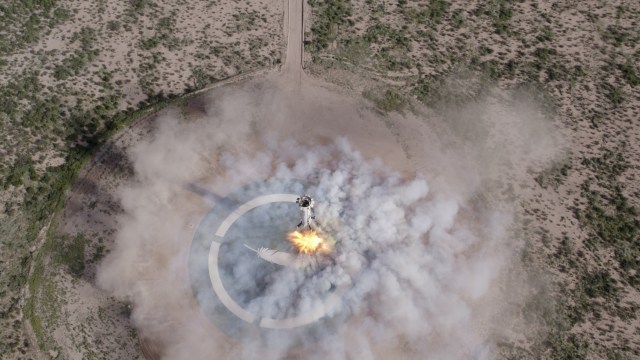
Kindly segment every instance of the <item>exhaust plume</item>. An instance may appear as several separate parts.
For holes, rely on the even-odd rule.
[[[536,116],[520,115],[512,105],[472,104],[476,111],[446,115],[460,120],[451,127],[438,129],[423,117],[392,115],[383,118],[365,109],[360,102],[335,95],[321,88],[304,87],[295,97],[270,81],[258,81],[215,93],[202,118],[186,120],[175,110],[161,114],[152,138],[133,147],[129,153],[136,176],[118,193],[123,209],[114,247],[99,268],[98,284],[133,305],[132,319],[144,339],[149,339],[166,359],[243,358],[418,358],[492,358],[494,340],[503,330],[506,314],[501,312],[508,296],[499,286],[517,245],[509,230],[512,223],[511,204],[501,200],[481,201],[487,183],[494,179],[519,178],[526,167],[544,160],[551,154],[538,146],[550,139]],[[226,205],[219,199],[246,184],[266,180],[275,182],[301,178],[311,184],[306,191],[316,199],[316,218],[323,232],[333,237],[332,261],[311,273],[284,266],[266,275],[267,290],[248,294],[256,285],[256,253],[269,251],[245,246],[225,254],[236,280],[229,290],[246,310],[275,318],[300,315],[324,305],[327,317],[342,314],[340,323],[321,327],[313,336],[263,335],[246,331],[239,339],[228,336],[205,318],[199,308],[208,299],[200,293],[195,300],[190,282],[210,279],[188,279],[187,266],[193,230],[209,208]],[[256,210],[254,226],[279,221],[273,214]],[[326,292],[334,287],[342,290],[336,306],[326,306]],[[463,119],[479,113],[472,126],[476,136],[470,136]],[[214,196],[204,196],[188,189],[193,184]],[[491,145],[498,138],[504,140],[501,147]]]

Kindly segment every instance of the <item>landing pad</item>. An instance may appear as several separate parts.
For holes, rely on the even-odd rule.
[[[265,248],[295,254],[294,250],[287,240],[286,234],[294,229],[300,218],[300,212],[295,202],[301,193],[313,192],[313,186],[299,180],[276,180],[259,182],[244,186],[222,198],[217,198],[214,205],[203,218],[197,228],[190,248],[189,269],[192,290],[202,311],[213,324],[229,335],[242,338],[242,334],[260,332],[266,335],[285,332],[309,338],[309,334],[321,334],[345,316],[340,310],[340,290],[328,283],[325,292],[310,304],[298,293],[301,289],[289,288],[285,285],[317,280],[312,272],[319,269],[293,269],[263,260],[252,249]]]

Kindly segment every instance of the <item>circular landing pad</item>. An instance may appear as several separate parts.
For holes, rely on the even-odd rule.
[[[287,254],[296,255],[286,238],[286,234],[294,229],[300,218],[300,212],[295,202],[299,195],[314,190],[298,179],[254,183],[243,187],[216,201],[197,228],[190,248],[189,271],[192,288],[201,310],[215,325],[229,335],[239,337],[248,332],[268,335],[286,332],[287,336],[313,338],[342,321],[344,315],[339,312],[341,291],[328,282],[324,287],[326,291],[314,300],[313,304],[301,303],[300,289],[287,285],[316,280],[313,273],[322,270],[317,268],[293,268],[280,265],[264,260],[257,255],[256,249],[266,248]]]

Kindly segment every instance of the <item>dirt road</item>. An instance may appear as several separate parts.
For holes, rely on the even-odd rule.
[[[285,0],[284,26],[285,34],[287,41],[287,47],[286,56],[282,70],[282,75],[284,83],[294,88],[299,88],[303,74],[302,68],[303,46],[303,12],[305,0]]]

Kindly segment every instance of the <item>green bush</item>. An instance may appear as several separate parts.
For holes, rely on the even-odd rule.
[[[612,278],[609,272],[604,270],[597,271],[585,274],[582,278],[580,284],[585,294],[590,298],[595,298],[599,297],[606,298],[612,298],[616,297],[618,293],[618,289],[616,285],[616,281]]]
[[[404,33],[403,31],[393,28],[391,26],[384,24],[377,24],[368,28],[364,36],[364,40],[370,43],[380,43],[384,41],[389,42],[393,47],[397,47],[402,48],[405,50],[411,50],[411,43],[408,37]]]
[[[55,66],[54,71],[54,78],[57,80],[65,80],[71,76],[73,75],[73,73],[68,67],[63,64],[60,64]]]
[[[622,45],[630,45],[634,46],[638,41],[638,36],[635,37],[630,33],[624,30],[621,26],[617,25],[609,25],[606,29],[603,34],[603,38],[607,41],[612,42],[615,47],[618,47]]]
[[[349,18],[352,14],[352,9],[350,0],[309,0],[308,3],[314,9],[315,17],[311,30],[313,37],[312,41],[307,41],[306,44],[311,52],[317,52],[327,48],[330,42],[334,41],[336,37],[337,26],[349,24]]]
[[[367,91],[363,92],[363,96],[371,100],[377,108],[385,112],[398,111],[402,111],[408,105],[407,100],[394,90],[388,89],[381,94],[379,94],[375,91]]]
[[[71,18],[71,14],[70,11],[64,8],[60,7],[57,7],[53,12],[53,16],[49,22],[49,27],[52,28],[62,23]]]
[[[4,181],[3,186],[6,189],[9,185],[17,187],[22,185],[24,179],[26,175],[35,172],[34,164],[30,157],[25,155],[20,155],[9,169],[8,175]]]
[[[441,23],[450,6],[449,2],[445,0],[430,0],[427,8],[421,10],[413,8],[402,8],[401,11],[406,20],[418,24],[428,23],[434,25]]]
[[[151,4],[151,0],[130,0],[131,9],[135,12],[142,12],[147,6]]]
[[[604,91],[605,97],[616,107],[620,105],[624,100],[624,94],[622,90],[618,87],[612,84],[608,83],[603,83],[601,86]]]
[[[140,43],[140,48],[144,50],[150,50],[157,47],[160,43],[160,41],[157,37],[153,36],[153,37],[142,39]]]
[[[449,2],[445,0],[429,0],[429,6],[427,16],[431,21],[437,24],[441,22],[442,19],[448,10],[450,6]]]
[[[536,48],[533,54],[536,59],[537,59],[536,63],[538,68],[542,68],[542,66],[550,61],[553,56],[557,55],[557,51],[555,49],[551,48],[542,47],[540,48]]]
[[[586,359],[588,354],[589,344],[577,335],[566,332],[554,332],[547,337],[546,344],[551,351],[551,359],[560,360],[579,360]]]
[[[454,29],[461,29],[465,22],[464,14],[463,16],[463,11],[460,9],[455,9],[452,14],[451,17],[451,24]]]
[[[72,237],[64,236],[59,237],[56,243],[57,259],[60,264],[66,267],[70,274],[76,277],[82,277],[85,267],[85,251],[87,240],[83,234],[78,234]]]
[[[510,21],[513,15],[513,11],[510,4],[515,0],[492,0],[479,7],[475,14],[478,15],[483,13],[491,18],[496,34],[507,35],[510,33],[509,26]]]
[[[621,152],[605,151],[603,156],[583,159],[582,163],[595,173],[595,180],[600,190],[593,190],[591,184],[592,180],[587,180],[582,185],[582,197],[586,199],[586,205],[583,210],[576,208],[574,210],[576,217],[582,225],[591,230],[594,236],[590,243],[603,245],[612,249],[615,257],[622,271],[621,274],[626,281],[637,288],[640,287],[640,226],[637,209],[624,194],[622,186],[617,179],[626,171],[629,165]]]
[[[568,175],[569,170],[571,169],[571,165],[568,163],[556,163],[549,168],[543,171],[534,178],[534,179],[542,188],[546,189],[550,187],[557,189],[558,186],[562,184]]]
[[[541,32],[536,38],[538,41],[543,42],[548,42],[552,40],[553,40],[554,34],[550,27],[546,26],[542,28]]]
[[[631,61],[627,60],[624,64],[619,64],[618,66],[622,73],[623,77],[631,86],[635,86],[640,84],[640,79],[636,73],[635,70],[633,63]]]
[[[114,32],[118,31],[121,27],[121,23],[119,21],[115,20],[110,20],[107,24],[107,30]]]

